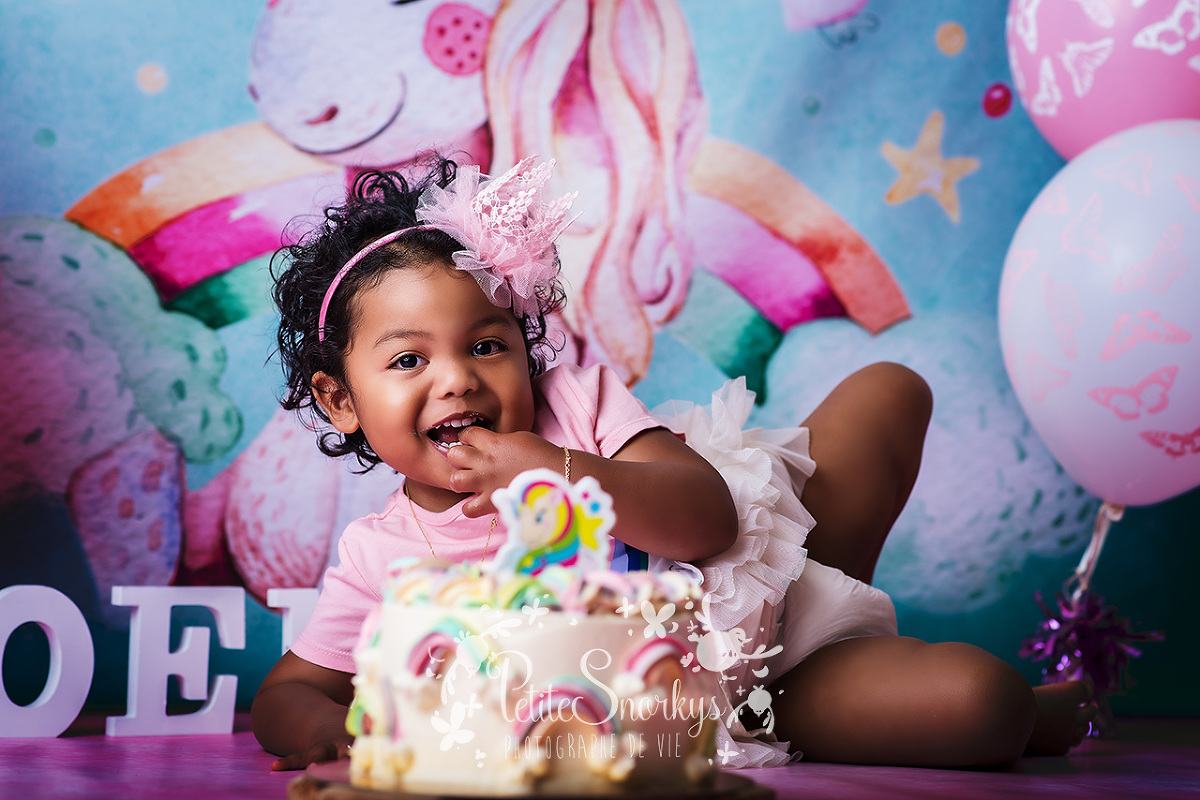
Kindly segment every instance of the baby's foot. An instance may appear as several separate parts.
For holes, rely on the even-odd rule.
[[[1033,690],[1037,708],[1036,721],[1025,751],[1026,756],[1064,755],[1072,748],[1080,744],[1088,732],[1098,710],[1090,688],[1086,683],[1077,680],[1036,686]]]

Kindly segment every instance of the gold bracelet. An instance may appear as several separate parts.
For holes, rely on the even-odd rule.
[[[564,453],[564,475],[567,482],[569,483],[571,479],[571,454],[569,449],[563,445],[562,449]]]

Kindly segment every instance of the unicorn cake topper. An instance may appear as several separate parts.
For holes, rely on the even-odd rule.
[[[508,539],[496,552],[492,566],[494,570],[535,576],[548,566],[557,565],[575,570],[581,574],[608,569],[612,548],[612,539],[609,533],[616,521],[611,498],[594,478],[586,476],[573,485],[559,474],[549,469],[536,469],[521,473],[505,488],[497,489],[491,497],[509,532]]]

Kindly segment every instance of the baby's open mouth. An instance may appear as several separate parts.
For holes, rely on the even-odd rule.
[[[459,437],[462,431],[469,427],[478,426],[491,429],[490,421],[478,414],[469,414],[446,420],[428,430],[426,435],[436,444],[444,448],[460,444]]]

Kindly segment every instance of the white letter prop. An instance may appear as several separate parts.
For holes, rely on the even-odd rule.
[[[169,651],[171,611],[174,606],[202,606],[213,611],[220,644],[229,649],[245,648],[244,590],[239,587],[173,587],[115,586],[112,590],[112,605],[133,607],[130,625],[127,714],[122,717],[108,717],[105,732],[110,736],[184,735],[232,733],[235,707],[237,676],[218,675],[210,696],[207,692],[210,631],[207,627],[185,626],[177,651]],[[204,706],[194,713],[170,715],[166,713],[168,675],[179,675],[181,697],[190,700],[207,700]]]
[[[28,622],[37,623],[47,635],[50,651],[50,663],[45,686],[38,698],[25,707],[13,703],[5,690],[0,675],[0,738],[39,737],[57,737],[73,722],[84,705],[94,672],[94,647],[92,637],[82,614],[70,599],[54,588],[38,585],[13,585],[0,590],[0,657],[15,629]]]
[[[317,601],[319,590],[314,588],[274,588],[267,591],[267,606],[282,609],[281,631],[282,645],[282,652],[286,652],[310,619]]]

